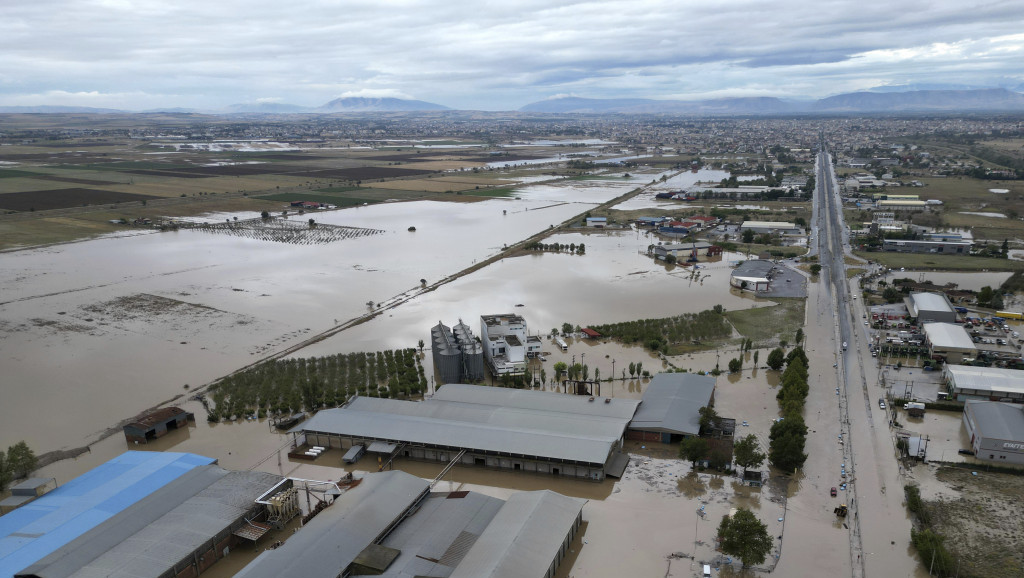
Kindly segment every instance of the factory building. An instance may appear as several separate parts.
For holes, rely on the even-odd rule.
[[[569,395],[547,392],[447,383],[432,397],[420,402],[381,398],[358,397],[342,408],[324,410],[291,431],[303,437],[306,445],[345,449],[378,441],[395,445],[394,456],[447,463],[456,459],[461,464],[602,481],[606,475],[620,476],[629,459],[620,449],[626,429],[636,410],[640,400]]]
[[[483,347],[473,334],[471,328],[461,321],[454,328],[450,328],[441,323],[431,329],[432,354],[434,365],[440,377],[441,383],[472,383],[481,381],[485,378]]]
[[[913,253],[961,254],[969,254],[973,244],[971,241],[941,240],[914,240],[892,239],[883,239],[882,250],[887,251]]]
[[[754,221],[744,221],[740,227],[740,231],[750,230],[757,234],[763,234],[787,236],[801,236],[805,235],[805,230],[794,223],[788,222]]]
[[[442,578],[495,577],[552,578],[581,525],[581,514],[585,500],[567,497],[547,490],[512,494],[507,501],[468,491],[432,492],[429,482],[397,470],[366,475],[278,548],[266,551],[235,575],[239,578],[278,578],[286,575],[307,578],[333,578],[350,575],[375,575],[393,578],[418,576]]]
[[[1010,402],[1024,405],[1024,371],[1000,368],[951,365],[947,365],[944,371],[946,385],[950,398],[959,401],[977,400]]]
[[[33,578],[85,578],[95,576],[127,576],[135,578],[187,578],[198,576],[241,542],[258,538],[265,529],[253,522],[264,510],[255,500],[282,480],[281,476],[260,472],[232,472],[218,467],[213,459],[191,454],[147,452],[127,452],[0,519],[0,577]]]
[[[481,315],[481,338],[483,342],[484,356],[495,376],[507,374],[520,375],[526,371],[526,358],[535,356],[540,353],[542,345],[541,337],[529,335],[526,323],[523,317],[513,314]]]
[[[730,278],[730,285],[736,288],[758,292],[768,290],[771,282],[775,275],[775,264],[769,260],[749,260],[742,263],[731,271]]]
[[[977,459],[1000,464],[1024,465],[1024,406],[1010,403],[972,400],[966,402],[963,415],[963,423],[970,437],[972,450]]]
[[[948,299],[944,294],[919,292],[912,293],[904,299],[910,317],[917,319],[918,323],[922,324],[934,322],[951,323],[957,323],[957,313]]]

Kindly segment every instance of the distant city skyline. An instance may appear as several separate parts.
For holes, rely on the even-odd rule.
[[[0,10],[0,106],[81,106],[135,110],[178,107],[211,111],[240,103],[282,103],[315,107],[342,96],[387,97],[421,100],[465,110],[515,110],[529,103],[559,96],[685,100],[761,96],[789,99],[815,98],[882,87],[939,88],[1001,87],[1024,92],[1024,3],[1005,1],[970,4],[957,1],[859,2],[828,0],[817,2],[704,1],[570,2],[527,0],[510,2],[308,1],[296,4],[264,1],[40,0],[33,2],[4,2]]]

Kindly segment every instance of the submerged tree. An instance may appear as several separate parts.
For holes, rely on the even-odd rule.
[[[772,538],[769,534],[766,525],[762,522],[749,510],[745,508],[740,508],[731,516],[724,516],[717,531],[723,553],[735,556],[741,560],[744,566],[761,564],[765,561],[773,545]]]

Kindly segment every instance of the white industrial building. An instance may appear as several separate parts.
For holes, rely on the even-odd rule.
[[[948,365],[945,370],[945,379],[950,398],[960,401],[976,400],[993,401],[1003,401],[1024,404],[1024,371],[1000,368]]]
[[[1009,403],[971,400],[964,405],[963,422],[970,437],[971,448],[974,452],[975,457],[981,460],[1003,464],[1024,465],[1024,406]]]
[[[933,322],[953,323],[957,322],[957,313],[948,299],[944,294],[919,292],[910,294],[905,300],[910,317],[915,318],[921,324]]]
[[[527,358],[534,357],[541,352],[542,342],[539,336],[530,336],[524,318],[515,314],[481,315],[481,337],[484,348],[484,355],[494,375],[519,375],[525,372]]]
[[[954,364],[962,362],[964,358],[974,358],[977,354],[977,349],[973,341],[964,328],[957,324],[933,322],[922,325],[930,355],[935,359],[944,358],[948,364]]]

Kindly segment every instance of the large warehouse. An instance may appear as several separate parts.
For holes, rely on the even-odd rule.
[[[974,358],[977,354],[977,349],[973,341],[964,328],[957,324],[933,322],[924,324],[923,328],[930,355],[934,358],[943,358],[950,364],[960,363],[964,358]]]
[[[922,324],[934,322],[955,323],[958,315],[945,295],[936,293],[925,293],[911,293],[905,300],[910,317],[917,319],[918,323]]]
[[[690,373],[658,373],[643,393],[642,402],[630,423],[628,438],[633,439],[670,443],[682,437],[698,435],[700,430],[700,408],[713,405],[716,378]]]
[[[261,472],[230,472],[215,465],[215,460],[191,454],[148,452],[127,452],[0,519],[0,578],[85,578],[93,576],[120,576],[136,578],[189,578],[199,575],[242,540],[234,532],[250,526],[249,522],[263,509],[254,500],[283,479],[279,476]]]
[[[366,475],[278,548],[266,551],[239,572],[236,578],[278,578],[286,575],[307,578],[335,578],[342,575],[376,575],[395,578],[416,576],[446,578],[513,577],[552,578],[581,524],[584,500],[567,497],[547,490],[512,494],[507,501],[468,491],[432,492],[429,482],[397,470]]]
[[[1024,465],[1024,406],[1010,403],[971,400],[964,405],[963,421],[971,440],[971,448],[978,459],[1000,463],[1019,465]]]
[[[995,401],[1004,401],[1016,403],[1024,403],[1024,371],[999,368],[947,365],[944,372],[947,389],[951,398],[960,401],[974,400]]]
[[[380,398],[356,397],[346,407],[321,411],[292,431],[304,434],[306,444],[346,449],[354,445],[380,441],[398,445],[397,455],[414,459],[449,462],[465,449],[458,463],[599,480],[607,474],[618,476],[628,461],[620,451],[626,429],[640,401],[630,399],[579,396],[537,391],[448,383],[426,400],[418,402]]]

